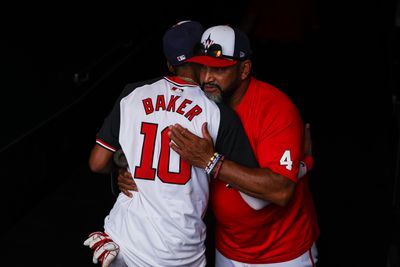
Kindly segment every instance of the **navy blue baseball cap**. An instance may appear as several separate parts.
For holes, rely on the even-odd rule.
[[[195,46],[199,43],[204,30],[203,26],[197,21],[185,20],[187,21],[182,21],[176,24],[167,30],[163,37],[163,48],[164,54],[168,61],[172,66],[176,66],[181,64],[185,62],[189,59],[194,56],[194,50]]]

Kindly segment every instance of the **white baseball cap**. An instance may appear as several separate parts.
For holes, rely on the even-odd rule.
[[[196,56],[193,57],[186,61],[200,63],[201,64],[212,67],[226,67],[231,66],[237,63],[237,61],[242,61],[249,58],[252,53],[249,40],[246,34],[242,30],[225,25],[219,25],[207,29],[203,34],[201,38],[201,42],[198,46],[195,52]]]

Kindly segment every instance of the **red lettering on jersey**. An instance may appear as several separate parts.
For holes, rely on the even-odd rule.
[[[156,139],[158,124],[155,124],[142,122],[142,125],[140,133],[144,136],[144,141],[143,145],[140,165],[135,167],[134,173],[134,177],[143,179],[154,180],[156,169],[152,168],[154,150]]]
[[[191,165],[182,158],[180,158],[179,169],[177,173],[169,171],[170,159],[170,154],[171,148],[169,147],[170,139],[168,135],[169,128],[165,128],[161,133],[162,137],[161,138],[161,147],[160,156],[158,164],[158,176],[163,183],[186,184],[191,177]]]
[[[194,101],[188,99],[184,99],[176,110],[176,102],[181,96],[173,95],[172,94],[167,104],[164,95],[157,95],[155,102],[156,104],[154,108],[153,102],[151,98],[147,98],[142,100],[144,109],[147,116],[155,111],[162,111],[175,112],[186,117],[190,121],[192,121],[194,117],[202,113],[202,108],[197,105],[193,106],[187,113],[184,109]]]
[[[152,100],[151,98],[147,98],[142,100],[145,112],[146,112],[146,116],[147,115],[151,113],[154,112],[154,108],[153,105]]]
[[[188,99],[184,99],[180,106],[179,107],[176,112],[182,115],[184,114],[184,109],[188,104],[192,103],[192,101]]]
[[[157,97],[155,110],[158,111],[160,110],[160,108],[163,110],[167,109],[166,108],[164,95],[158,95]]]
[[[200,106],[196,105],[194,107],[185,114],[185,117],[190,121],[192,121],[193,118],[198,115],[202,112],[202,108]]]
[[[168,104],[167,111],[170,111],[175,112],[175,104],[178,98],[179,100],[180,96],[173,95],[172,94]]]

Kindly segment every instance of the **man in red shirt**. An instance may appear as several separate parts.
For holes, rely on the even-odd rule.
[[[273,86],[251,76],[251,50],[249,41],[246,35],[238,29],[223,25],[209,28],[202,34],[200,55],[189,60],[203,65],[200,75],[203,90],[215,100],[223,100],[233,108],[240,118],[259,164],[260,168],[248,168],[226,159],[211,173],[218,178],[213,180],[211,191],[211,205],[216,218],[216,266],[263,266],[273,267],[284,266],[297,267],[314,266],[316,262],[317,250],[315,242],[319,236],[319,227],[307,176],[298,179],[300,160],[302,156],[303,123],[296,107],[286,95]],[[171,147],[183,158],[196,167],[205,168],[215,151],[207,130],[203,130],[203,139],[191,134],[179,125],[173,125],[170,132]],[[270,203],[259,210],[251,208],[240,195],[239,191]]]

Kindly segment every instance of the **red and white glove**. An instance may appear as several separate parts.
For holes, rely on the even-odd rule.
[[[119,252],[119,247],[106,233],[102,232],[94,232],[89,235],[89,237],[84,241],[84,245],[89,247],[94,250],[93,255],[93,263],[96,264],[100,261],[102,263],[102,267],[108,267],[117,255]]]

